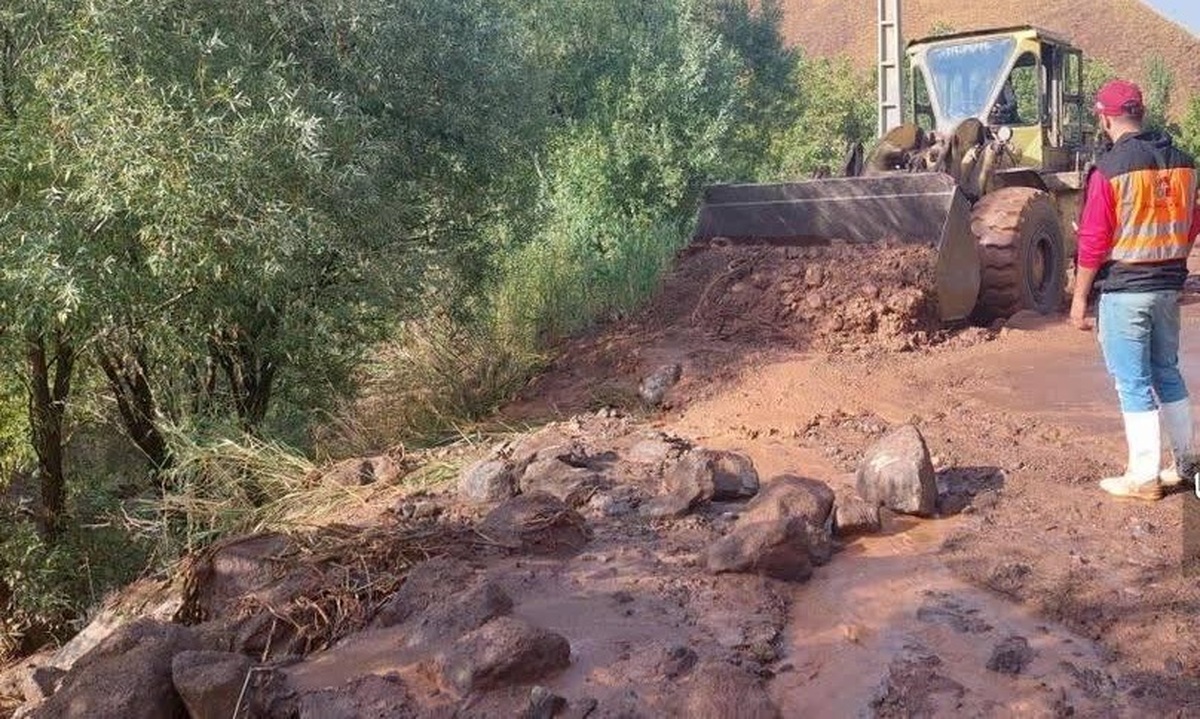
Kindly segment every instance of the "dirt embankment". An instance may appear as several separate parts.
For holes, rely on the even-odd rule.
[[[929,246],[882,242],[867,246],[843,243],[814,247],[730,246],[690,246],[684,250],[649,304],[629,317],[601,326],[563,346],[549,370],[533,381],[504,415],[512,421],[613,406],[638,411],[648,404],[641,382],[658,368],[678,366],[682,378],[662,406],[682,405],[719,390],[723,383],[735,381],[742,369],[787,353],[810,352],[866,356],[969,346],[994,339],[996,332],[982,327],[945,327],[939,320],[934,278],[936,252]]]

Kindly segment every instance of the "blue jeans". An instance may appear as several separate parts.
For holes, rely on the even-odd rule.
[[[1179,294],[1176,290],[1126,293],[1103,293],[1100,298],[1098,312],[1098,335],[1108,372],[1114,378],[1122,412],[1142,412],[1156,410],[1159,403],[1169,403],[1188,398],[1188,391],[1178,367],[1180,324]]]

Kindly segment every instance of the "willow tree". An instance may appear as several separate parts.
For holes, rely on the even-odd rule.
[[[432,277],[466,275],[489,219],[520,191],[505,182],[505,160],[537,140],[515,37],[483,0],[352,0],[348,2],[204,0],[23,1],[1,10],[0,178],[5,194],[0,222],[6,350],[21,355],[30,398],[30,426],[42,478],[44,522],[51,534],[64,509],[63,423],[81,365],[99,369],[129,437],[159,470],[171,463],[163,426],[232,419],[242,431],[260,432],[280,403],[303,412],[341,391],[364,352],[394,322],[416,308]]]

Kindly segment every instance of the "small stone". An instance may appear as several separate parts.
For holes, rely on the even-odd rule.
[[[666,656],[660,663],[659,668],[665,678],[673,680],[686,674],[694,668],[699,659],[697,653],[690,648],[682,645],[675,645],[666,651]]]
[[[999,643],[994,649],[992,654],[987,663],[987,668],[992,671],[1014,675],[1021,674],[1034,657],[1034,652],[1025,638],[1018,636],[1011,636]]]
[[[682,373],[681,365],[673,363],[660,367],[643,379],[639,387],[639,395],[648,405],[655,406],[661,404],[667,392],[680,380]]]
[[[585,697],[571,703],[562,715],[562,719],[588,719],[598,707],[598,702],[595,698]]]
[[[523,719],[552,719],[560,713],[567,705],[566,699],[541,686],[535,686],[531,689],[529,706],[523,715]]]
[[[824,274],[822,268],[818,265],[811,265],[806,268],[804,280],[806,286],[811,288],[820,286],[823,282],[824,278]]]
[[[512,466],[503,460],[491,459],[475,463],[461,473],[458,482],[458,494],[464,500],[475,503],[490,503],[501,502],[514,496],[517,491],[517,485]]]
[[[778,651],[774,645],[770,643],[759,641],[750,645],[749,652],[757,661],[765,665],[775,661],[779,655]]]

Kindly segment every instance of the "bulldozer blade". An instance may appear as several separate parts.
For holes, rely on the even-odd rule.
[[[970,204],[952,177],[942,173],[899,173],[874,176],[825,179],[794,183],[714,185],[706,189],[693,241],[699,243],[715,241],[736,245],[753,244],[819,246],[835,240],[859,244],[874,243],[887,240],[930,245],[937,249],[936,288],[941,319],[947,322],[968,318],[977,300],[980,283],[980,266],[977,244],[970,230]]]

